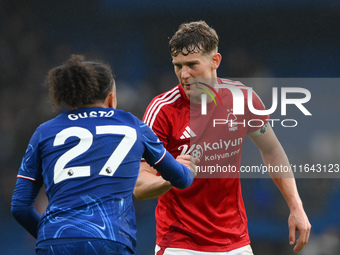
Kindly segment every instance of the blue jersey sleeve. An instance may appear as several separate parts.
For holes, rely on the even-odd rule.
[[[38,225],[40,220],[40,215],[33,206],[33,204],[38,194],[41,187],[40,183],[35,182],[27,179],[18,178],[13,194],[11,206],[11,210],[12,214],[19,224],[23,226],[33,237],[37,238],[38,229]]]
[[[174,159],[172,155],[168,152],[166,150],[166,154],[158,164],[154,165],[154,167],[161,175],[165,180],[170,181],[170,182],[173,186],[177,188],[182,189],[189,187],[192,183],[194,178],[193,173],[185,166]]]
[[[143,156],[143,157],[150,166],[153,166],[159,162],[165,155],[166,151],[164,147],[162,142],[160,141],[159,140],[157,136],[145,123],[141,122],[140,123],[140,128],[142,133],[145,150]]]
[[[19,169],[18,176],[20,178],[28,179],[34,181],[40,182],[42,181],[41,166],[41,160],[39,148],[40,131],[39,127],[33,135],[29,143],[26,151],[24,155]]]
[[[173,186],[177,188],[182,189],[189,187],[193,181],[194,176],[190,170],[185,166],[176,161],[170,153],[166,151],[164,147],[162,142],[158,139],[157,135],[145,124],[141,121],[140,126],[142,132],[143,140],[144,138],[145,151],[143,155],[144,159],[159,172],[164,179],[170,182]]]
[[[17,182],[13,193],[11,207],[11,211],[14,217],[18,222],[21,225],[33,236],[37,239],[37,234],[38,224],[40,220],[40,216],[33,206],[33,204],[37,196],[42,185],[41,166],[41,162],[39,152],[39,139],[40,135],[38,130],[33,135],[30,141],[26,151],[23,157],[21,165],[19,169]]]

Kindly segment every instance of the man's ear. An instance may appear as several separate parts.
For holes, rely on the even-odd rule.
[[[104,103],[106,107],[110,108],[114,108],[116,107],[115,94],[114,92],[110,92],[107,96],[105,100],[105,103]]]
[[[212,56],[212,60],[211,58],[212,63],[212,67],[214,70],[218,69],[219,66],[221,62],[222,57],[220,53],[214,53]]]

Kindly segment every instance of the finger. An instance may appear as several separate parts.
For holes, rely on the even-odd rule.
[[[306,242],[306,244],[309,240],[311,229],[311,225],[309,222],[308,232]]]
[[[191,167],[189,168],[191,172],[192,172],[194,177],[198,176],[197,175],[197,171],[195,170],[196,169]]]
[[[302,238],[299,237],[299,239],[301,240],[300,244],[301,243],[300,245],[301,249],[307,244],[309,239],[311,227],[310,223],[308,221],[306,229],[302,231],[301,230],[301,234]]]
[[[196,168],[196,166],[200,161],[198,158],[192,157],[191,156],[190,161],[191,166],[195,166]]]
[[[191,158],[191,162],[195,163],[193,164],[198,164],[200,161],[200,159],[193,157]]]
[[[298,239],[294,248],[294,252],[299,253],[307,243],[309,238],[310,232],[310,226],[307,226],[305,230],[299,232],[299,239]]]
[[[307,238],[308,232],[307,234],[307,230],[308,229],[299,231],[299,242],[301,245],[305,245],[307,242]]]
[[[192,163],[190,165],[190,170],[194,173],[194,177],[198,176],[197,175],[196,165]]]
[[[190,155],[180,155],[175,158],[177,159],[181,159],[190,161],[191,157]]]
[[[299,243],[299,239],[298,239],[296,244],[293,250],[295,253],[299,253],[301,249]]]
[[[298,239],[296,244],[293,250],[295,253],[298,253],[302,250],[306,243],[304,243],[299,239]]]
[[[292,245],[295,243],[295,226],[289,226],[289,244]]]
[[[190,169],[192,172],[195,178],[197,176],[197,172],[195,170],[191,169]]]
[[[188,168],[191,168],[191,164],[190,161],[188,161],[178,160],[178,162],[184,165]]]
[[[176,156],[176,160],[180,163],[184,165],[189,168],[190,168],[191,163],[190,159],[190,155],[189,157],[182,157],[184,156],[188,156],[186,155],[181,155],[177,157]]]
[[[307,220],[305,228],[301,228],[303,229],[299,232],[302,234],[300,234],[302,238],[299,237],[304,245],[308,243],[306,242],[308,242],[310,233],[311,227],[310,223]]]

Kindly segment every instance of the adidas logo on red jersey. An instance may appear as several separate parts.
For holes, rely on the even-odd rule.
[[[191,130],[189,126],[187,126],[184,131],[180,138],[181,139],[185,139],[189,138],[196,137],[196,134]]]

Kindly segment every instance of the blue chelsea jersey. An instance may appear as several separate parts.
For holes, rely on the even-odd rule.
[[[44,183],[49,201],[48,206],[39,224],[37,243],[44,240],[59,238],[96,238],[112,240],[123,243],[133,250],[136,244],[136,229],[135,216],[132,199],[132,193],[139,173],[140,161],[142,157],[151,165],[156,164],[164,156],[166,152],[162,144],[148,126],[129,113],[111,108],[81,108],[76,110],[63,113],[38,127],[32,137],[22,162],[18,177],[29,179],[33,181]]]

